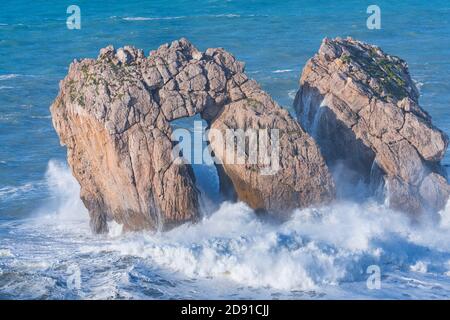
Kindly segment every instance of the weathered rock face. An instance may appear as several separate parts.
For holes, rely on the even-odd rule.
[[[59,94],[51,108],[54,126],[60,137],[61,143],[67,145],[69,165],[81,186],[81,197],[91,216],[91,225],[94,231],[103,232],[107,230],[106,221],[112,219],[124,225],[126,230],[165,228],[187,221],[195,220],[198,216],[198,194],[190,167],[174,164],[171,157],[172,143],[170,139],[171,128],[161,106],[166,100],[159,95],[165,88],[163,77],[157,70],[166,68],[166,62],[156,63],[161,59],[158,54],[152,59],[146,59],[141,51],[126,47],[115,52],[113,47],[102,49],[98,60],[87,59],[71,64],[68,76],[61,82]],[[187,62],[179,59],[179,63]]]
[[[280,129],[279,171],[273,176],[259,177],[259,164],[229,165],[225,163],[220,167],[223,180],[229,177],[238,197],[257,209],[274,210],[298,207],[329,201],[334,196],[334,184],[317,146],[307,133],[245,74],[243,64],[222,49],[209,49],[202,54],[185,39],[161,46],[146,58],[142,51],[128,46],[117,50],[110,46],[101,50],[98,59],[86,59],[72,63],[67,76],[60,84],[60,93],[51,107],[53,122],[62,144],[67,145],[69,165],[81,186],[81,197],[89,211],[93,230],[100,233],[107,230],[107,221],[113,219],[130,230],[166,228],[197,219],[199,214],[198,193],[191,167],[187,164],[174,163],[171,153],[173,148],[170,121],[199,114],[214,128],[221,130],[225,128],[242,129]],[[220,159],[220,145],[211,143],[212,148]]]
[[[306,65],[301,76],[300,85],[294,104],[299,120],[303,126],[317,141],[329,166],[341,160],[376,187],[385,182],[390,204],[394,208],[414,213],[418,213],[428,210],[436,211],[443,208],[450,193],[445,174],[440,162],[444,155],[448,144],[447,135],[432,125],[431,118],[418,104],[419,93],[408,72],[407,64],[399,58],[386,54],[377,47],[350,39],[337,39],[332,40],[324,39],[319,51]]]
[[[266,150],[252,156],[267,156],[267,161],[260,161],[254,164],[248,159],[252,157],[250,146],[245,146],[245,164],[227,163],[227,155],[221,142],[218,143],[210,136],[211,145],[216,157],[222,161],[225,174],[230,178],[239,199],[249,204],[253,209],[262,210],[268,210],[282,214],[288,214],[291,209],[313,205],[331,201],[335,194],[334,183],[318,147],[310,137],[289,114],[286,110],[278,106],[255,82],[250,80],[241,88],[245,98],[226,104],[212,123],[211,127],[223,133],[224,138],[227,130],[241,129],[248,133],[254,132],[259,134],[252,137],[259,140],[259,148],[264,149],[264,138],[270,136],[271,145],[267,146]],[[276,129],[277,135],[273,135]]]

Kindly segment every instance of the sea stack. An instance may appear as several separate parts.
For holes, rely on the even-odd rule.
[[[419,105],[419,92],[410,76],[406,62],[399,58],[385,53],[378,47],[348,38],[346,39],[337,38],[324,40],[317,54],[306,63],[300,81],[300,88],[295,99],[294,106],[301,124],[317,141],[329,167],[342,160],[347,167],[358,172],[361,178],[370,183],[372,190],[384,190],[389,203],[392,208],[415,214],[430,211],[437,212],[445,206],[450,193],[445,171],[440,163],[445,153],[448,143],[448,137],[432,124],[431,117]]]
[[[313,140],[288,113],[280,107],[252,80],[244,74],[244,65],[223,49],[209,49],[202,53],[184,38],[164,45],[146,57],[142,51],[129,46],[116,50],[110,46],[101,50],[97,59],[85,59],[73,62],[66,77],[60,84],[60,92],[51,107],[53,123],[62,144],[67,146],[68,163],[81,186],[81,198],[89,211],[93,232],[107,232],[107,221],[114,220],[124,226],[125,230],[158,229],[164,230],[188,221],[199,219],[199,195],[191,166],[187,162],[173,162],[172,151],[173,147],[171,121],[200,114],[210,127],[222,131],[228,129],[279,129],[279,166],[273,174],[261,174],[262,164],[230,164],[225,161],[219,165],[219,178],[228,181],[239,199],[248,203],[252,208],[278,214],[290,209],[328,202],[334,198],[334,183],[318,147]],[[221,145],[213,141],[210,146],[218,159],[222,158]]]

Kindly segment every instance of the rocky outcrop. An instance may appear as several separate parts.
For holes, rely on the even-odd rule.
[[[130,47],[126,47],[115,51],[111,46],[101,50],[98,59],[86,59],[72,63],[67,76],[60,84],[60,93],[51,107],[54,126],[59,135],[61,143],[67,146],[68,163],[81,186],[81,197],[90,214],[92,229],[96,232],[106,232],[108,220],[114,220],[124,225],[125,230],[132,230],[166,228],[187,221],[195,220],[199,215],[198,193],[190,167],[174,164],[171,157],[172,143],[170,137],[172,130],[162,107],[166,99],[159,94],[166,86],[163,76],[169,77],[165,62],[158,63],[160,58],[158,54],[152,59],[145,58],[143,52]],[[166,72],[158,73],[158,67]]]
[[[258,145],[263,154],[254,152],[253,156],[267,157],[267,161],[249,161],[251,149],[248,144],[243,151],[245,163],[227,162],[227,156],[224,150],[222,140],[218,144],[214,137],[210,137],[211,146],[216,156],[222,161],[225,174],[230,178],[239,199],[246,202],[254,209],[264,211],[268,210],[280,214],[287,214],[294,208],[302,207],[329,202],[334,198],[335,190],[334,183],[318,147],[308,134],[306,134],[296,121],[289,115],[288,111],[278,106],[255,82],[250,80],[241,88],[245,97],[224,105],[220,113],[211,124],[211,128],[220,131],[225,137],[227,130],[241,129],[248,133],[257,133]],[[265,142],[270,140],[271,145],[265,147]],[[271,134],[275,131],[276,135]]]
[[[279,129],[279,169],[275,174],[261,175],[259,171],[266,167],[260,164],[231,164],[226,161],[219,165],[223,180],[227,178],[235,189],[238,197],[254,208],[272,212],[330,201],[334,195],[334,184],[317,146],[308,134],[303,131],[295,120],[244,74],[244,65],[222,49],[209,49],[202,53],[186,40],[182,39],[162,46],[147,57],[141,51],[129,46],[116,50],[111,46],[101,50],[98,58],[72,62],[67,76],[60,84],[60,93],[51,107],[53,123],[62,143],[67,146],[68,161],[74,175],[81,185],[81,198],[89,211],[93,230],[100,233],[107,230],[107,221],[112,219],[124,225],[127,230],[167,228],[199,217],[199,195],[190,164],[173,162],[170,121],[198,114],[219,132],[227,129]],[[209,144],[218,159],[222,157],[220,144],[216,141]]]
[[[413,213],[418,213],[430,210],[435,211],[442,209],[447,201],[450,191],[444,171],[440,164],[448,144],[447,136],[433,125],[430,117],[419,105],[419,93],[408,72],[407,64],[399,58],[387,54],[377,47],[348,38],[344,39],[337,38],[333,40],[325,39],[316,55],[308,61],[301,76],[300,85],[294,104],[299,120],[303,126],[317,141],[328,164],[332,166],[338,161],[343,161],[376,189],[380,190],[380,183],[384,184],[391,207]]]

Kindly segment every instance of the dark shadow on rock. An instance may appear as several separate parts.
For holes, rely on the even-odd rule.
[[[342,198],[357,198],[367,196],[367,191],[370,187],[371,183],[371,174],[375,159],[375,153],[359,139],[348,125],[336,117],[336,115],[328,106],[322,105],[323,98],[318,89],[307,87],[310,101],[304,101],[303,92],[303,87],[299,90],[294,101],[294,107],[297,113],[297,119],[305,130],[313,137],[318,145],[323,156],[334,177],[337,189],[337,195]],[[379,186],[371,186],[375,188],[379,188]]]

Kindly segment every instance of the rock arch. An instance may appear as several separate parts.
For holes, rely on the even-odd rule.
[[[330,201],[334,196],[334,184],[318,148],[313,140],[287,112],[279,106],[253,81],[244,74],[244,65],[223,49],[209,49],[202,53],[184,38],[161,46],[145,58],[143,51],[127,46],[116,51],[112,46],[102,49],[97,59],[87,59],[72,62],[67,76],[60,84],[60,92],[51,107],[53,123],[62,144],[67,145],[68,161],[74,175],[81,185],[81,197],[91,216],[91,226],[95,232],[106,232],[108,220],[112,219],[124,225],[126,230],[154,229],[166,229],[187,221],[195,221],[199,215],[198,193],[191,167],[187,164],[175,165],[172,160],[171,121],[200,114],[210,127],[218,130],[255,128],[278,129],[280,133],[280,169],[275,175],[259,175],[259,164],[224,164],[220,169],[222,181],[229,180],[237,192],[238,198],[248,203],[251,207],[277,213],[284,213],[291,209]],[[218,146],[211,143],[212,150],[218,150]]]

